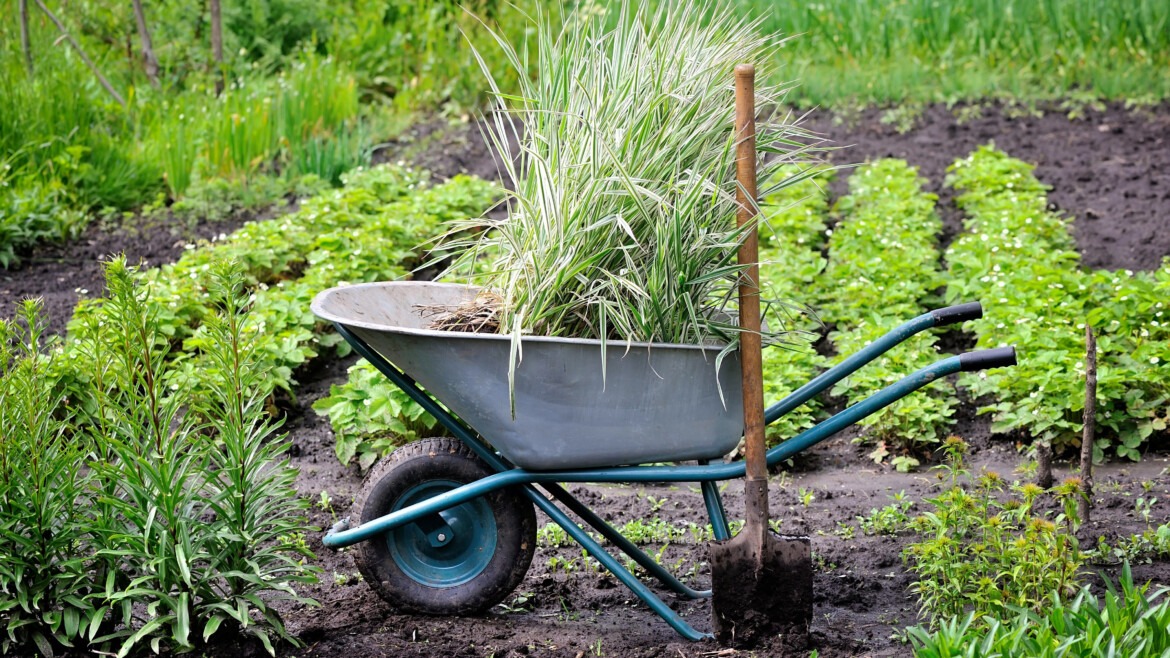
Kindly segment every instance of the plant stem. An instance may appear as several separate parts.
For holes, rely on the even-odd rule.
[[[106,90],[118,103],[124,110],[126,107],[126,101],[114,88],[109,81],[101,72],[55,14],[46,6],[42,0],[34,0],[37,5],[56,26],[62,35],[70,44]]]
[[[147,25],[141,0],[132,0],[133,7],[138,31],[140,36],[145,72],[151,84],[156,88],[160,87],[158,76],[159,65],[153,50],[152,39]]]
[[[1081,474],[1081,497],[1079,501],[1081,521],[1083,525],[1089,523],[1093,480],[1092,470],[1093,462],[1093,448],[1095,437],[1096,394],[1097,382],[1096,341],[1092,327],[1086,322],[1086,375],[1085,398],[1080,466]]]
[[[19,0],[20,31],[21,35],[21,44],[22,52],[24,56],[26,69],[29,77],[32,78],[34,74],[34,69],[31,48],[29,29],[29,23],[28,0]]]
[[[1053,484],[1052,463],[1053,452],[1049,439],[1038,440],[1036,446],[1036,455],[1038,463],[1036,481],[1037,485],[1045,489],[1051,488]]]
[[[216,70],[215,80],[216,96],[222,94],[224,88],[223,71],[223,49],[222,26],[221,7],[220,0],[210,0],[211,38],[212,52]]]

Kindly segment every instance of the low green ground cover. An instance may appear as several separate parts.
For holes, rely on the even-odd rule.
[[[195,247],[176,262],[139,275],[152,292],[152,312],[160,329],[175,346],[180,368],[195,383],[207,372],[204,353],[211,349],[206,319],[217,311],[208,291],[216,263],[237,262],[252,292],[249,331],[256,334],[257,356],[265,365],[267,394],[279,389],[293,395],[293,371],[326,347],[341,343],[335,332],[318,333],[322,323],[311,314],[309,304],[314,294],[334,285],[405,277],[422,256],[418,249],[443,231],[447,221],[484,212],[499,195],[495,185],[465,175],[431,188],[425,173],[392,165],[346,174],[346,187],[308,200],[298,212],[271,220],[249,224],[219,242]],[[116,339],[108,330],[110,308],[108,296],[83,301],[72,319],[64,364],[76,360],[71,369],[78,379],[87,378],[86,347]]]
[[[767,321],[780,323],[792,333],[785,336],[785,342],[767,347],[763,354],[764,393],[765,405],[777,402],[816,376],[827,364],[827,360],[815,351],[813,344],[820,337],[822,327],[812,307],[816,300],[812,293],[812,284],[825,268],[826,261],[821,252],[826,236],[828,210],[827,187],[833,173],[824,172],[766,197],[760,205],[765,218],[760,227],[760,276],[762,293],[767,300],[777,300],[767,308]],[[768,440],[773,443],[793,437],[814,424],[822,407],[820,399],[814,399],[766,427]]]
[[[1020,366],[966,375],[960,381],[977,397],[988,396],[989,403],[979,411],[993,414],[993,432],[1019,431],[1062,447],[1080,443],[1084,400],[1085,324],[1090,324],[1098,334],[1098,365],[1097,422],[1101,428],[1094,451],[1099,460],[1106,451],[1137,460],[1140,446],[1154,433],[1166,430],[1170,375],[1165,363],[1170,356],[1170,327],[1165,305],[1170,287],[1170,261],[1156,272],[1089,272],[1082,270],[1068,228],[1068,220],[1047,210],[1046,188],[1032,175],[1032,166],[987,147],[952,165],[949,183],[960,192],[956,202],[966,212],[965,231],[948,249],[947,300],[983,299],[985,317],[971,323],[981,349],[1014,343],[1020,347]]]
[[[837,209],[841,216],[828,241],[828,265],[816,283],[819,312],[826,323],[836,327],[828,335],[841,357],[851,355],[897,326],[921,314],[931,292],[941,284],[936,237],[942,225],[934,211],[935,195],[924,192],[916,169],[901,160],[886,159],[860,167],[849,180],[850,194],[839,201]],[[880,443],[873,457],[879,461],[894,451],[919,450],[938,442],[944,435],[956,405],[953,388],[940,381],[862,421],[871,439]],[[832,392],[853,404],[940,358],[934,335],[927,334],[900,345],[834,387]],[[898,455],[901,468],[914,465],[913,456]]]

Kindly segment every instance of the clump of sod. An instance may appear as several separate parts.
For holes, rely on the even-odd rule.
[[[504,93],[480,58],[494,101],[485,129],[512,189],[506,218],[489,222],[489,229],[451,244],[464,250],[450,270],[476,273],[469,281],[492,291],[492,324],[513,337],[513,370],[519,358],[519,339],[524,335],[590,338],[606,342],[737,343],[734,311],[740,266],[734,260],[743,232],[736,227],[733,66],[753,62],[765,81],[780,41],[759,34],[756,23],[732,17],[720,7],[703,9],[689,1],[666,3],[650,12],[626,0],[613,6],[611,16],[578,11],[558,31],[538,17],[536,77],[528,76],[528,54],[495,35],[511,65],[519,72],[519,93]],[[811,176],[816,140],[790,115],[776,113],[757,122],[761,180],[770,182],[762,196]],[[777,108],[787,87],[765,83],[757,87],[756,107]],[[474,259],[484,251],[497,255],[494,268],[473,267]],[[451,235],[465,235],[484,219],[453,225]]]

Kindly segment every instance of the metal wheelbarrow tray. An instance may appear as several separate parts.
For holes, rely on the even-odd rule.
[[[363,284],[329,290],[316,297],[311,310],[321,318],[343,325],[416,381],[483,436],[513,464],[533,471],[718,458],[733,450],[743,432],[739,358],[732,352],[715,367],[722,347],[608,342],[603,375],[601,341],[568,338],[524,337],[515,377],[515,415],[512,419],[508,377],[511,342],[510,336],[432,330],[420,307],[454,307],[475,297],[477,289],[463,285],[426,282],[392,282]]]
[[[694,641],[712,636],[691,626],[574,519],[574,515],[677,596],[706,599],[712,593],[685,585],[559,484],[575,482],[699,482],[715,540],[729,539],[730,533],[717,482],[744,477],[744,461],[708,463],[732,449],[743,434],[738,360],[725,358],[716,379],[715,359],[720,347],[608,344],[604,382],[598,341],[524,337],[523,360],[515,373],[516,419],[511,418],[507,377],[510,337],[427,330],[418,305],[456,305],[475,296],[474,287],[420,282],[360,284],[324,291],[313,302],[313,312],[329,322],[364,357],[449,430],[453,439],[429,439],[400,448],[372,469],[348,519],[336,524],[322,540],[330,548],[358,545],[357,561],[368,584],[382,597],[408,610],[436,614],[460,614],[485,610],[501,600],[520,583],[535,551],[535,506],[681,635]],[[1007,347],[945,357],[768,450],[767,465],[774,466],[940,378],[954,373],[1015,365],[1015,348]],[[974,302],[931,311],[901,325],[766,409],[765,423],[773,422],[923,330],[982,317],[981,304]],[[696,465],[634,465],[630,464],[697,460]]]

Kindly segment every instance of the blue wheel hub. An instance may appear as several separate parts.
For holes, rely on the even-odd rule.
[[[482,497],[388,532],[385,537],[391,557],[402,571],[415,581],[428,586],[439,588],[455,587],[474,579],[486,568],[495,552],[497,536],[497,528],[494,515],[488,502]],[[462,486],[459,482],[447,480],[431,480],[411,487],[399,497],[392,511],[396,511]]]

